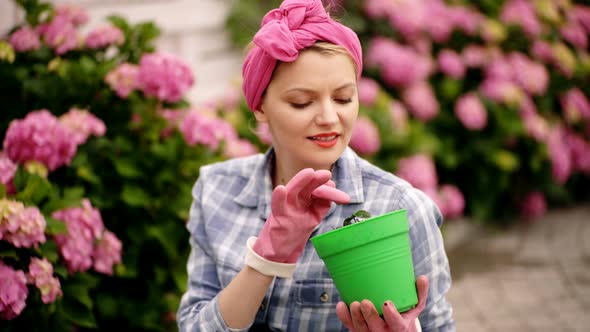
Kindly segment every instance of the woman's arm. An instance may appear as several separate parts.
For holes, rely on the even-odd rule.
[[[219,295],[219,310],[227,326],[231,328],[241,329],[249,327],[253,321],[265,295],[268,288],[273,280],[273,276],[268,276],[261,273],[246,265],[230,283]]]

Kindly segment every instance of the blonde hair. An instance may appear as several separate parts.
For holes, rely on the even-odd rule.
[[[358,67],[352,56],[350,54],[343,46],[334,44],[328,42],[318,41],[312,45],[301,50],[300,53],[307,51],[315,51],[323,54],[338,55],[344,55],[348,57],[352,63],[356,74],[358,75]],[[245,58],[255,45],[253,41],[250,41],[244,49],[243,56]],[[278,61],[277,66],[282,62]]]

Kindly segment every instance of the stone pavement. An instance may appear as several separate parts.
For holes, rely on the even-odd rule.
[[[463,220],[446,223],[443,229],[453,280],[453,285],[447,297],[453,306],[458,332],[563,331],[590,331],[590,206],[578,206],[551,212],[533,224],[520,224],[501,230]]]

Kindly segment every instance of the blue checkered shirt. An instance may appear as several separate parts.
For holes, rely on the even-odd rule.
[[[202,167],[199,178],[192,189],[193,201],[187,226],[190,233],[191,251],[187,266],[189,277],[187,291],[183,296],[177,314],[177,319],[180,331],[248,331],[229,329],[225,324],[218,307],[218,293],[227,286],[243,267],[247,240],[251,236],[257,236],[270,212],[272,185],[270,174],[270,166],[274,153],[272,148],[267,153],[244,158],[234,159]],[[372,165],[347,148],[336,163],[332,171],[337,188],[349,194],[351,198],[350,204],[332,206],[324,220],[311,236],[317,235],[339,227],[344,219],[359,209],[369,211],[373,216],[404,208],[408,210],[409,230],[415,274],[427,276],[430,282],[429,292],[426,306],[419,318],[424,331],[455,331],[451,307],[444,296],[452,285],[448,262],[439,228],[442,222],[439,210],[427,196],[401,179]],[[266,324],[271,331],[347,331],[338,318],[335,309],[340,297],[322,261],[309,240],[300,257],[292,279],[275,278],[268,290],[256,316],[254,324]]]

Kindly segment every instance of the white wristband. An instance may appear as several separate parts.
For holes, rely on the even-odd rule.
[[[252,248],[254,244],[258,237],[250,237],[247,241],[247,250],[245,259],[245,263],[249,266],[263,274],[269,276],[273,276],[285,278],[292,278],[296,265],[295,263],[291,264],[274,262],[266,259],[258,255]]]

